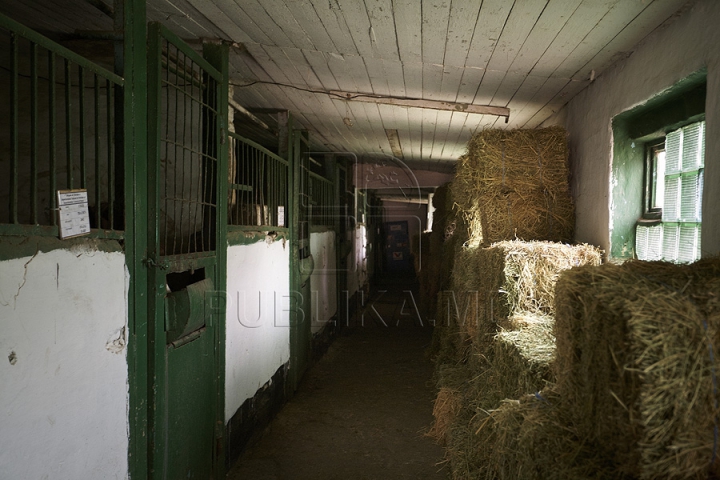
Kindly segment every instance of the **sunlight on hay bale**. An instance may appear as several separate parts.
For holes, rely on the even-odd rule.
[[[568,181],[569,175],[566,131],[560,127],[552,127],[543,129],[523,130],[484,130],[474,135],[468,144],[468,152],[458,160],[455,180],[452,185],[453,194],[469,225],[475,225],[470,240],[471,245],[488,245],[498,241],[515,239],[534,240],[571,241],[574,228],[574,208],[570,194]]]
[[[522,395],[540,390],[552,379],[550,364],[554,357],[555,347],[555,340],[552,334],[553,318],[548,316],[525,315],[511,318],[507,325],[509,329],[503,329],[495,335],[483,354],[478,353],[478,357],[485,361],[478,369],[477,380],[481,386],[478,390],[478,395],[470,402],[476,411],[495,408],[503,399],[516,398]]]
[[[564,409],[582,437],[610,463],[618,476],[625,475],[642,478],[705,478],[717,468],[718,399],[717,378],[720,367],[716,353],[720,343],[720,259],[707,259],[688,266],[657,262],[628,262],[622,265],[607,265],[574,269],[563,274],[557,284],[555,333],[557,340],[555,371]]]
[[[525,242],[516,240],[495,243],[491,247],[478,250],[477,261],[483,272],[480,276],[479,289],[490,293],[493,306],[491,313],[496,321],[524,312],[542,315],[554,315],[555,284],[561,271],[582,265],[599,265],[603,255],[598,248],[588,245],[571,245],[549,242]]]
[[[583,244],[574,246],[558,243],[537,241],[525,242],[516,240],[500,242],[486,248],[463,248],[458,252],[452,276],[452,293],[444,298],[452,303],[445,304],[445,309],[454,312],[454,317],[472,340],[480,345],[487,343],[509,317],[526,314],[541,316],[554,316],[554,286],[561,271],[581,265],[600,265],[602,252],[595,247]]]

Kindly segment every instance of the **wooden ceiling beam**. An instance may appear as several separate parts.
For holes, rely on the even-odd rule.
[[[366,94],[362,94],[340,91],[329,91],[330,94],[341,97],[346,100],[370,103],[391,105],[416,108],[469,113],[485,115],[492,115],[504,117],[508,122],[510,113],[509,108],[496,106],[484,105],[480,105],[432,100],[409,98],[404,98]]]

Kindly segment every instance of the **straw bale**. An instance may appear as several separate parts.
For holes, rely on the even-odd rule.
[[[488,256],[496,257],[486,263],[502,270],[496,274],[503,282],[499,289],[506,294],[506,302],[508,313],[527,312],[542,315],[554,315],[554,286],[561,271],[581,265],[599,265],[601,261],[601,251],[595,247],[586,244],[573,246],[559,243],[537,241],[531,242],[505,241],[494,244],[491,248],[486,250]]]
[[[535,241],[529,242],[515,240],[499,242],[487,248],[463,248],[458,252],[452,278],[452,284],[456,302],[453,306],[461,316],[459,320],[466,334],[478,345],[486,344],[498,330],[510,317],[518,315],[554,316],[554,286],[561,271],[580,265],[599,265],[601,261],[601,250],[585,244],[573,246],[559,243]]]
[[[508,324],[509,329],[502,329],[494,337],[483,353],[475,349],[476,359],[483,360],[477,369],[477,380],[482,387],[478,389],[478,396],[472,400],[472,405],[475,410],[495,409],[503,399],[516,398],[522,395],[542,389],[552,378],[550,364],[554,357],[555,340],[552,334],[553,317],[526,315],[511,318]]]
[[[439,443],[444,443],[447,439],[448,432],[456,417],[462,408],[462,395],[460,391],[456,389],[447,387],[441,387],[434,403],[433,412],[434,421],[432,426],[426,434],[428,436],[432,438]]]
[[[458,160],[455,180],[452,185],[453,195],[467,219],[467,223],[474,226],[471,237],[471,243],[488,245],[497,241],[514,239],[535,240],[570,241],[573,237],[574,223],[574,208],[569,189],[568,149],[565,130],[559,126],[544,129],[526,130],[484,130],[473,136],[468,145],[468,152]]]
[[[600,267],[582,267],[563,273],[557,284],[555,334],[558,340],[554,368],[564,409],[582,438],[606,460],[617,476],[648,478],[705,478],[717,468],[718,399],[716,373],[720,368],[715,352],[720,345],[720,259],[710,259],[686,266],[659,262],[628,262],[622,265],[604,265]]]
[[[435,209],[432,232],[422,235],[421,260],[421,264],[416,264],[416,271],[419,270],[420,294],[420,308],[433,313],[436,309],[436,298],[439,291],[448,288],[454,257],[455,245],[459,239],[454,238],[456,219],[448,184],[444,184],[436,189],[433,201]]]
[[[517,400],[506,399],[495,409],[473,418],[474,449],[468,452],[468,462],[472,469],[472,478],[483,479],[571,479],[608,478],[608,474],[594,452],[584,446],[574,430],[563,417],[557,392],[552,385],[540,392],[522,396]]]

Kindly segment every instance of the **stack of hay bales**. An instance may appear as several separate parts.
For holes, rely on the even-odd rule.
[[[478,414],[498,407],[503,399],[512,398],[540,390],[551,380],[550,363],[554,355],[555,340],[552,334],[554,309],[553,304],[554,285],[561,271],[579,265],[600,263],[601,253],[597,248],[586,245],[573,246],[548,242],[524,242],[515,240],[500,242],[488,248],[464,248],[458,252],[452,277],[452,290],[441,293],[439,309],[445,332],[435,375],[440,391],[434,410],[436,422],[430,433],[436,438],[445,441],[454,472],[465,469],[480,443],[471,422]]]
[[[557,338],[556,358],[552,365],[556,382],[537,394],[503,402],[499,407],[473,419],[476,436],[475,449],[468,454],[468,468],[454,478],[625,478],[631,479],[682,478],[715,478],[718,472],[720,396],[718,388],[720,333],[720,258],[703,260],[691,265],[677,265],[659,262],[630,262],[620,265],[585,266],[564,272],[557,283],[555,334]]]
[[[429,312],[435,313],[437,308],[436,300],[439,292],[448,288],[450,276],[454,260],[454,252],[463,241],[461,232],[457,230],[458,224],[454,208],[454,203],[450,194],[450,184],[448,183],[437,188],[433,197],[433,205],[435,209],[432,232],[423,235],[422,239],[421,264],[419,269],[420,293],[421,308]]]
[[[575,269],[562,276],[557,287],[557,358],[554,365],[562,407],[584,441],[620,475],[638,478],[705,478],[717,468],[720,393],[718,389],[720,333],[720,259],[705,259],[690,265],[677,265],[659,262],[630,262],[620,265]]]
[[[571,240],[574,221],[574,213],[568,187],[568,154],[565,130],[561,128],[522,131],[486,130],[475,135],[468,145],[468,152],[459,160],[455,178],[448,191],[434,197],[453,206],[454,244],[443,249],[443,265],[448,265],[452,276],[437,293],[437,357],[436,380],[440,392],[435,407],[436,422],[430,434],[445,442],[453,472],[467,471],[479,443],[472,422],[480,413],[497,407],[504,398],[515,398],[543,387],[551,376],[550,363],[554,353],[553,320],[553,289],[559,271],[575,266],[600,262],[600,252],[589,246],[571,247],[550,242]]]
[[[468,145],[468,153],[459,159],[452,189],[453,195],[463,216],[471,227],[471,244],[489,245],[498,241],[518,238],[526,240],[544,240],[566,242],[572,241],[574,227],[574,209],[568,183],[569,171],[566,132],[562,127],[551,127],[546,129],[524,130],[484,130],[473,136]]]

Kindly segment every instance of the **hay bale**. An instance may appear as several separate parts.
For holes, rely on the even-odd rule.
[[[471,243],[489,245],[494,242],[518,238],[526,240],[546,240],[568,242],[572,240],[574,227],[574,209],[569,188],[568,150],[565,130],[559,126],[534,130],[484,130],[474,135],[468,145],[468,152],[458,160],[455,180],[452,185],[453,195],[470,225],[474,226],[471,233]]]
[[[564,409],[582,437],[606,460],[617,476],[648,478],[707,478],[717,465],[718,394],[716,386],[720,364],[715,353],[720,345],[720,259],[711,259],[688,265],[677,265],[660,262],[628,262],[622,265],[607,265],[574,269],[562,274],[557,284],[555,334],[557,338],[555,374]]]
[[[493,268],[486,277],[495,276],[503,280],[498,290],[504,292],[505,300],[501,305],[506,305],[510,315],[522,312],[552,316],[554,312],[554,289],[560,272],[581,265],[599,265],[601,261],[601,251],[595,247],[584,244],[575,246],[557,243],[537,241],[531,242],[505,241],[494,244],[490,249],[485,249],[486,255],[485,263],[488,269]],[[490,281],[489,288],[494,286]]]
[[[439,391],[433,406],[433,414],[434,420],[433,424],[425,435],[432,438],[439,443],[444,443],[447,439],[447,435],[450,427],[454,422],[457,415],[462,408],[462,393],[457,389],[446,387],[442,387]]]
[[[487,248],[463,248],[458,252],[453,273],[453,290],[456,300],[451,306],[456,312],[455,316],[473,342],[482,345],[504,325],[509,317],[527,315],[542,317],[554,315],[554,287],[561,271],[580,265],[600,265],[602,252],[595,247],[586,244],[573,246],[559,243],[535,241],[529,242],[515,240],[499,242]]]
[[[503,329],[495,335],[483,353],[474,348],[478,364],[471,367],[477,372],[476,380],[479,384],[478,393],[471,401],[471,407],[477,412],[496,408],[506,398],[517,398],[528,393],[539,391],[553,380],[550,364],[554,357],[555,347],[555,340],[552,334],[554,319],[548,316],[533,316],[528,314],[511,318],[508,324],[508,329]]]
[[[446,444],[446,456],[454,478],[483,478],[477,476],[488,467],[482,463],[483,456],[477,452],[483,440],[476,435],[477,425],[476,419],[485,417],[487,412],[497,408],[505,398],[517,398],[529,392],[535,392],[546,386],[550,378],[550,364],[554,347],[554,340],[551,334],[552,318],[524,315],[512,319],[508,323],[514,330],[504,330],[494,335],[489,353],[481,355],[473,345],[460,363],[438,365],[437,376],[439,391],[434,410],[435,422],[429,433],[433,438]],[[507,461],[512,462],[512,458],[508,456]],[[454,352],[459,348],[454,344]]]
[[[521,396],[519,400],[505,400],[495,409],[473,419],[475,445],[469,454],[468,464],[472,466],[473,478],[484,479],[526,479],[530,480],[610,478],[592,451],[586,448],[563,417],[557,393],[551,385],[542,392]]]
[[[453,263],[455,246],[459,239],[454,237],[456,221],[453,203],[450,193],[449,184],[444,184],[436,189],[433,201],[435,209],[432,232],[422,235],[421,265],[416,265],[416,272],[419,267],[420,297],[420,308],[433,313],[436,309],[436,299],[438,291],[449,288],[449,281]]]

